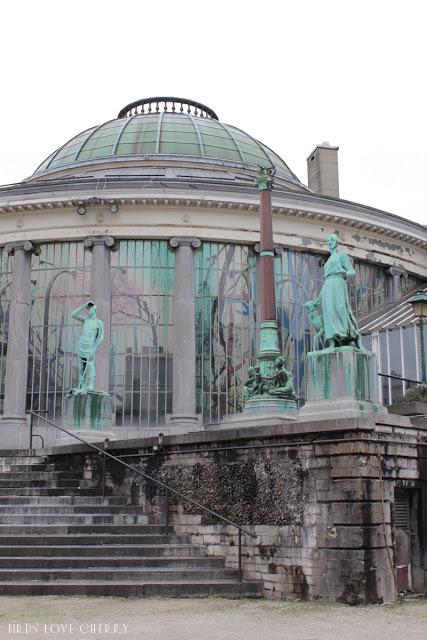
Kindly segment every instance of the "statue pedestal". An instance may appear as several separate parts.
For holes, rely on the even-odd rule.
[[[65,429],[71,431],[85,440],[92,442],[99,442],[108,438],[111,440],[115,438],[112,428],[112,419],[113,411],[112,396],[108,393],[96,390],[88,390],[83,393],[73,393],[73,389],[65,398],[63,424]],[[78,443],[79,442],[70,436],[63,434],[56,440],[55,445]]]
[[[369,413],[387,413],[386,408],[380,404],[379,399],[377,367],[376,357],[373,353],[350,346],[342,346],[308,353],[306,363],[306,403],[299,413],[300,420],[324,419],[325,417],[336,418],[360,417]]]

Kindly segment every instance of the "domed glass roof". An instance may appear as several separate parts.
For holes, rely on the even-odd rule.
[[[265,166],[274,166],[278,172],[298,180],[283,160],[266,146],[236,127],[219,122],[215,113],[199,103],[173,98],[153,98],[134,103],[121,110],[118,118],[91,128],[77,135],[52,154],[38,167],[35,174],[64,168],[75,163],[85,163],[95,160],[116,157],[125,157],[161,155],[174,156],[195,156]]]

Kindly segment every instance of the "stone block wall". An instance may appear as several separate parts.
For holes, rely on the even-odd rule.
[[[397,487],[408,488],[418,496],[412,535],[412,581],[414,591],[425,591],[427,519],[427,432],[419,428],[402,427],[400,420],[383,417],[299,424],[295,423],[189,434],[166,438],[163,451],[153,452],[154,441],[135,442],[132,452],[139,451],[141,458],[128,459],[142,471],[234,522],[241,524],[256,536],[242,535],[242,564],[244,578],[263,580],[266,597],[281,598],[325,599],[349,603],[388,602],[397,598],[394,511],[394,492]],[[209,554],[224,556],[228,567],[238,568],[238,537],[236,528],[219,521],[199,508],[169,494],[171,522],[178,532],[189,534],[193,542],[206,545]],[[160,521],[164,515],[165,495],[153,484],[111,462],[107,474],[108,491],[115,494],[127,494],[145,510],[157,513]],[[114,443],[117,453],[126,453],[119,443]],[[87,482],[95,482],[96,470]]]

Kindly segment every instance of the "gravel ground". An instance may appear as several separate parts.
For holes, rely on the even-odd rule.
[[[424,640],[427,636],[427,599],[408,600],[403,603],[378,606],[354,607],[332,604],[219,598],[195,599],[137,599],[45,596],[37,597],[11,597],[1,596],[0,601],[0,640],[10,640],[15,637],[41,640],[45,638],[86,638],[92,640],[107,638],[134,640],[331,640],[339,639],[350,640]]]

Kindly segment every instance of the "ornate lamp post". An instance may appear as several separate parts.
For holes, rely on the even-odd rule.
[[[424,320],[427,316],[427,294],[423,293],[419,293],[407,300],[411,304],[415,317],[419,319],[420,333],[421,366],[422,372],[422,382],[426,384],[427,380],[426,359],[425,354],[424,331]]]
[[[260,167],[257,182],[260,195],[260,251],[259,266],[260,280],[260,345],[258,353],[258,365],[249,369],[249,379],[244,386],[245,414],[264,413],[278,413],[283,417],[294,419],[297,414],[296,396],[293,385],[292,374],[286,370],[283,359],[280,355],[276,311],[274,267],[274,250],[272,220],[271,194],[273,182],[274,169]]]

